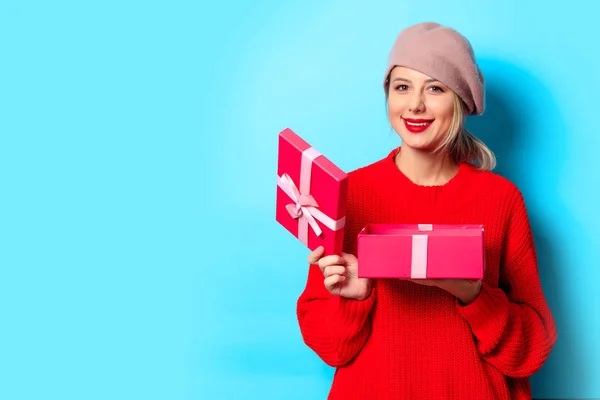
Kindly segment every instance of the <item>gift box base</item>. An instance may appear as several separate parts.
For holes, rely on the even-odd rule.
[[[484,271],[484,245],[483,236],[484,230],[482,225],[412,225],[390,224],[369,224],[358,234],[358,257],[359,263],[358,274],[360,278],[438,279],[482,279]],[[420,253],[419,259],[426,260],[419,268],[415,268],[415,256],[413,250]],[[420,249],[414,249],[415,243],[419,243]]]

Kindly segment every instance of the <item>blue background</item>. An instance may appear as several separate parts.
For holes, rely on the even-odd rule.
[[[388,52],[398,32],[409,24],[428,20],[450,25],[470,38],[488,84],[488,111],[467,125],[497,153],[500,173],[514,181],[524,193],[538,246],[542,283],[558,325],[559,339],[548,362],[532,380],[536,398],[600,397],[599,236],[598,112],[599,62],[596,39],[598,6],[587,2],[432,0],[426,3],[387,0],[370,3],[313,0],[301,2],[86,1],[2,2],[0,14],[0,399],[325,399],[333,373],[303,344],[296,321],[295,302],[305,283],[307,250],[273,220],[278,131],[290,127],[347,172],[381,158],[400,143],[386,119],[382,77]]]

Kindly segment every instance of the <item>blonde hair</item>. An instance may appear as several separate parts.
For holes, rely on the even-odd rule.
[[[447,152],[453,161],[457,163],[464,162],[471,162],[477,164],[479,169],[485,171],[492,171],[496,166],[496,158],[493,152],[489,149],[485,143],[476,137],[465,128],[466,108],[465,104],[455,92],[453,92],[453,102],[454,108],[453,117],[447,133],[433,152]],[[387,100],[389,96],[389,88],[390,84],[388,75],[385,90]]]
[[[434,151],[437,152],[446,151],[454,162],[458,163],[463,162],[472,162],[478,165],[479,170],[490,171],[494,169],[496,165],[496,158],[493,152],[489,149],[485,143],[476,137],[465,128],[465,106],[463,102],[457,94],[453,92],[454,98],[454,111],[452,120],[450,126],[446,135]]]

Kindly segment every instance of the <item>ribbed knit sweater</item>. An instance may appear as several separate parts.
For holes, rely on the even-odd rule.
[[[498,174],[480,171],[468,163],[461,163],[457,174],[446,184],[439,186],[421,186],[412,182],[395,164],[397,148],[383,159],[349,173],[348,185],[349,189],[344,251],[357,256],[357,234],[368,223],[393,223],[484,224],[485,273],[481,291],[475,301],[466,305],[444,290],[399,279],[375,279],[370,296],[362,301],[331,295],[324,287],[324,277],[318,266],[310,264],[306,286],[297,302],[297,316],[304,341],[325,363],[336,368],[329,396],[330,400],[441,399],[489,400],[494,399],[532,399],[529,379],[545,362],[556,340],[555,325],[540,284],[535,247],[523,196],[516,186]]]

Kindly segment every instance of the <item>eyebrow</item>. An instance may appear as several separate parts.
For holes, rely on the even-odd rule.
[[[412,83],[413,82],[409,80],[404,78],[398,77],[391,82],[399,81],[403,81],[408,83]],[[439,80],[435,79],[429,79],[425,81],[425,83],[440,82]]]

